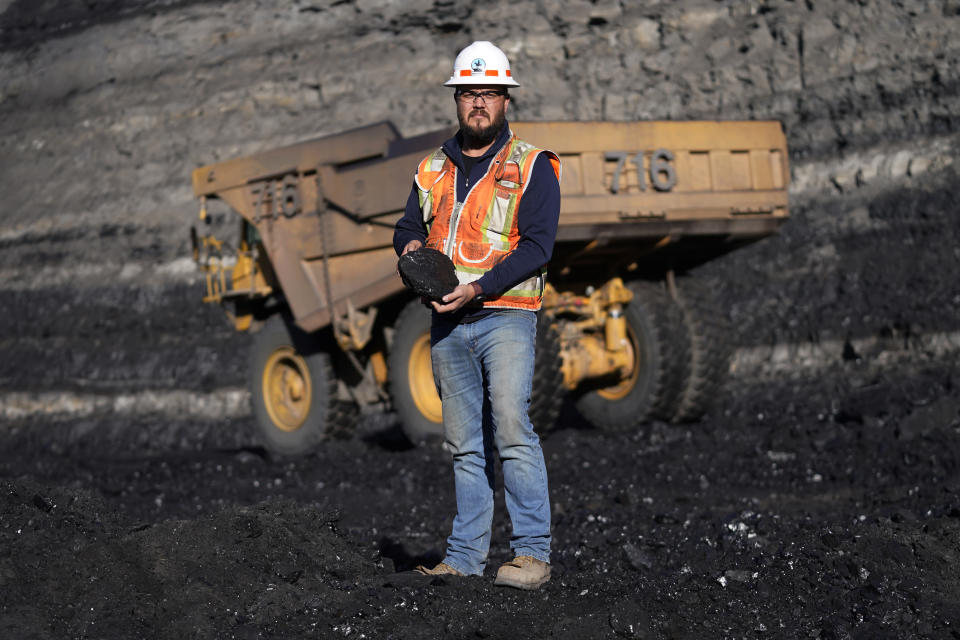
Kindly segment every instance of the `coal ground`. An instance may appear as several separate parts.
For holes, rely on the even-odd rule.
[[[895,334],[900,346],[859,353],[850,343],[824,367],[731,377],[719,409],[698,423],[680,426],[652,423],[630,433],[597,432],[571,413],[544,439],[553,503],[553,580],[531,594],[493,587],[494,569],[508,557],[509,526],[500,493],[490,563],[483,578],[421,578],[408,573],[415,565],[439,561],[454,510],[449,455],[438,447],[411,448],[401,439],[390,414],[370,414],[353,437],[333,440],[308,459],[271,460],[248,435],[249,419],[209,420],[101,413],[71,418],[31,417],[6,421],[0,435],[0,638],[25,638],[946,638],[960,638],[960,382],[953,354],[926,349],[910,335],[957,330],[956,242],[960,224],[953,213],[952,180],[871,200],[867,228],[830,230],[817,203],[798,206],[783,233],[712,266],[704,276],[719,279],[740,345],[770,340]],[[216,383],[216,372],[189,363],[196,353],[185,334],[183,349],[166,343],[150,350],[150,332],[92,305],[72,307],[68,316],[81,336],[105,321],[120,331],[83,354],[83,367],[112,384],[136,371],[136,345],[142,342],[146,372],[191,372],[203,385]],[[81,347],[58,335],[64,301],[15,294],[3,323],[42,345],[45,332],[69,372]],[[34,360],[21,385],[52,388]],[[812,259],[828,244],[832,260]],[[155,329],[170,319],[150,315]],[[7,357],[3,375],[17,375]]]
[[[554,579],[536,594],[494,588],[491,569],[484,578],[426,580],[402,573],[418,563],[439,560],[453,507],[449,464],[440,449],[407,449],[375,427],[363,437],[329,443],[315,458],[274,463],[248,449],[156,450],[141,453],[133,436],[60,449],[5,450],[2,486],[1,633],[9,638],[338,637],[398,638],[475,637],[693,637],[947,638],[960,636],[960,589],[956,577],[960,537],[960,420],[960,397],[953,365],[934,361],[861,376],[855,361],[819,381],[756,383],[735,394],[722,414],[686,428],[654,423],[634,433],[602,434],[571,424],[545,438],[554,509]],[[500,499],[491,566],[507,559],[508,528]],[[163,424],[126,424],[124,434],[163,429]],[[196,430],[228,429],[238,425],[195,424]]]

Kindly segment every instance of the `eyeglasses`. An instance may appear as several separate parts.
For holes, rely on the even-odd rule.
[[[487,90],[483,91],[468,90],[464,91],[459,91],[455,92],[455,97],[460,101],[464,103],[472,103],[479,98],[484,104],[492,102],[497,98],[506,96],[508,92],[501,90]]]

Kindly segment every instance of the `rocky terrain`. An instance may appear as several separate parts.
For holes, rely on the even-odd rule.
[[[956,216],[960,6],[955,0],[656,2],[548,0],[476,4],[426,0],[295,1],[109,0],[99,2],[0,0],[0,635],[11,638],[502,637],[799,637],[845,638],[960,637],[960,470],[960,401],[954,364],[960,345],[960,219]],[[772,119],[783,121],[791,151],[791,219],[780,234],[702,268],[727,304],[738,351],[720,410],[685,428],[654,423],[630,434],[597,434],[572,413],[544,440],[554,504],[554,580],[534,595],[494,589],[491,579],[418,581],[403,571],[439,558],[452,513],[452,476],[443,450],[409,448],[388,413],[367,416],[354,437],[332,442],[309,460],[271,461],[247,434],[246,336],[233,332],[219,309],[200,303],[203,283],[190,258],[189,229],[198,216],[188,177],[196,166],[385,119],[410,136],[454,122],[444,82],[456,51],[474,39],[490,39],[506,49],[520,83],[511,107],[519,120]],[[500,498],[491,566],[506,559],[509,530]],[[214,228],[227,233],[234,221],[225,209],[211,210]]]

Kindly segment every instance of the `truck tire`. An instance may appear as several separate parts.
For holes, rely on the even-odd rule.
[[[682,311],[689,341],[689,376],[680,396],[678,406],[673,418],[674,422],[685,422],[696,421],[711,409],[728,374],[732,352],[729,323],[712,289],[699,279],[692,277],[685,277],[678,280],[677,287],[678,303]]]
[[[350,403],[337,400],[337,381],[329,354],[319,349],[316,339],[300,330],[281,314],[274,314],[254,336],[249,358],[249,387],[251,394],[251,405],[259,440],[269,452],[282,456],[296,456],[311,452],[333,431],[352,427],[357,415],[356,407]]]
[[[576,399],[576,408],[589,422],[601,430],[619,431],[635,427],[650,419],[669,419],[674,415],[687,373],[688,341],[680,308],[670,300],[661,286],[653,283],[636,281],[628,284],[634,295],[625,312],[629,342],[634,354],[635,365],[631,376],[613,385],[597,388],[598,382]]]
[[[433,377],[430,353],[430,334],[431,312],[415,299],[401,311],[394,326],[393,342],[388,361],[390,394],[404,434],[414,444],[441,440],[443,436],[442,405]],[[560,413],[562,396],[565,392],[562,381],[559,331],[542,313],[538,320],[534,376],[528,413],[531,421],[538,432],[544,433],[554,425]]]
[[[563,398],[567,391],[563,384],[560,333],[551,316],[541,312],[538,317],[535,358],[535,367],[528,413],[535,430],[542,435],[548,432],[556,423],[561,411]]]
[[[418,300],[412,300],[403,308],[394,324],[394,332],[388,360],[388,376],[389,392],[403,432],[409,441],[415,445],[430,441],[439,441],[443,436],[441,401],[434,382],[430,352],[430,338],[431,312]]]

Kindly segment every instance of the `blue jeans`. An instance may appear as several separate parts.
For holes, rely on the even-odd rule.
[[[539,440],[527,415],[533,378],[536,329],[536,313],[520,310],[501,310],[472,323],[448,324],[435,319],[431,333],[433,373],[441,396],[445,438],[453,457],[457,511],[447,543],[445,563],[467,575],[481,575],[485,567],[491,535],[495,483],[493,446],[498,450],[503,472],[506,504],[512,524],[511,548],[515,556],[527,555],[549,563],[550,545],[550,507],[545,463]]]

